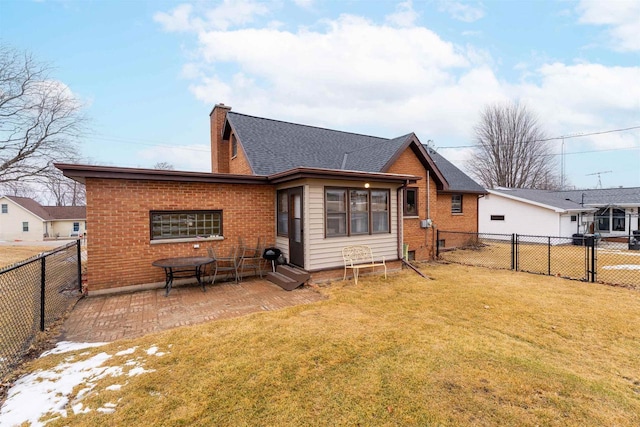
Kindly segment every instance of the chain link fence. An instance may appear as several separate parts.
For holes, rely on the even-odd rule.
[[[567,237],[540,236],[509,234],[472,233],[445,231],[437,231],[437,255],[439,259],[455,263],[501,269],[508,269],[592,282],[597,282],[632,287],[640,289],[640,235],[635,235],[601,239],[594,235]]]
[[[63,317],[67,310],[72,307],[81,295],[81,258],[80,239],[61,247],[7,267],[0,270],[0,378],[4,378],[22,359],[28,351],[38,332],[42,331]]]

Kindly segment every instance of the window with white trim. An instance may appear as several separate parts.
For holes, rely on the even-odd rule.
[[[8,204],[2,204],[1,207],[1,213],[5,214],[8,213]]]

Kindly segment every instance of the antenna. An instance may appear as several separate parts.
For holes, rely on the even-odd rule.
[[[608,170],[610,171],[601,171],[589,174],[584,175],[587,176],[592,176],[597,175],[598,177],[598,186],[595,188],[602,188],[601,178],[601,174],[612,173],[612,171]]]

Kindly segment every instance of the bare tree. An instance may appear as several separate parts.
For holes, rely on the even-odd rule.
[[[475,127],[475,155],[467,164],[468,169],[485,187],[490,188],[498,186],[516,188],[554,189],[560,187],[555,161],[545,134],[535,114],[519,103],[490,104],[482,110],[479,124]]]
[[[22,197],[27,197],[35,200],[41,203],[43,202],[41,192],[37,191],[33,186],[27,183],[23,182],[17,182],[9,182],[3,185],[1,189],[2,190],[1,194]]]
[[[86,203],[86,196],[85,185],[69,178],[65,177],[59,169],[51,167],[48,171],[46,176],[42,177],[42,183],[51,197],[50,201],[56,206],[84,206]]]
[[[168,170],[174,170],[174,166],[170,163],[166,162],[157,162],[153,167],[153,169]]]
[[[32,181],[45,174],[53,161],[60,161],[71,157],[75,152],[78,139],[83,129],[85,119],[81,113],[81,106],[64,84],[49,78],[50,68],[45,64],[38,62],[28,53],[20,53],[5,45],[0,45],[0,186],[7,183],[21,181]]]

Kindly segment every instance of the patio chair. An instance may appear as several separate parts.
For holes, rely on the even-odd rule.
[[[208,248],[208,255],[215,260],[211,265],[211,270],[213,270],[211,284],[214,284],[218,274],[225,274],[234,278],[235,283],[238,283],[238,260],[237,255],[238,253],[237,249],[234,245],[230,251],[228,256],[225,257],[217,255],[215,250],[212,246]]]
[[[265,261],[262,256],[263,246],[262,240],[259,236],[256,247],[249,247],[245,245],[243,239],[240,237],[240,249],[239,272],[239,277],[241,280],[244,276],[245,271],[249,270],[249,271],[253,270],[255,274],[262,278],[263,264]]]

